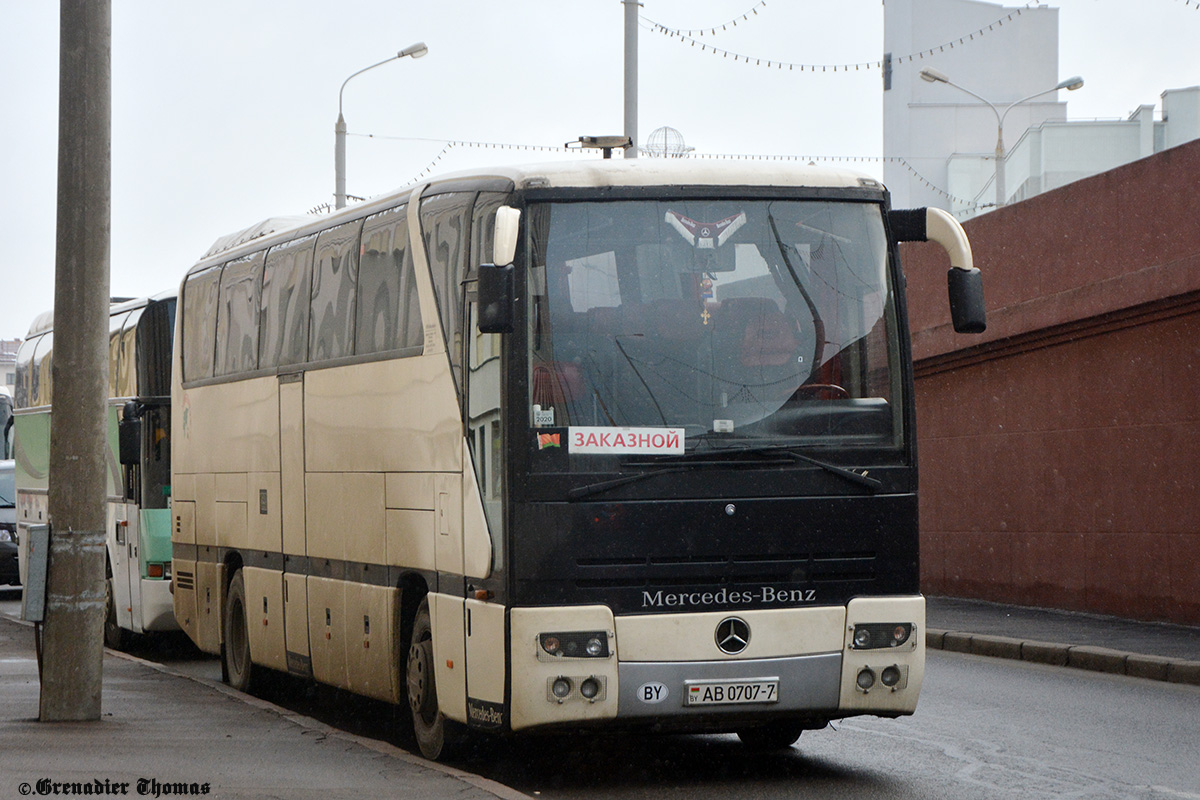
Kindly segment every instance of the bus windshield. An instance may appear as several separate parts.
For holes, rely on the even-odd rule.
[[[574,454],[685,453],[706,442],[713,447],[776,444],[799,447],[898,449],[902,443],[901,384],[895,300],[887,265],[887,246],[880,205],[865,201],[742,199],[569,202],[534,204],[529,213],[532,251],[527,339],[530,418],[538,451],[550,447]],[[552,462],[535,457],[535,470],[562,468],[561,454]]]

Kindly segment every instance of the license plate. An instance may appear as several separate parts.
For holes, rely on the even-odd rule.
[[[773,703],[778,701],[778,678],[737,681],[685,681],[687,706],[759,703]]]

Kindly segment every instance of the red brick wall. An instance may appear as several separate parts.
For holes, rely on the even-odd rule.
[[[978,218],[966,225],[988,297],[989,331],[979,338],[951,332],[945,286],[946,259],[935,245],[905,245],[902,254],[907,276],[915,358],[921,481],[922,573],[924,592],[1200,624],[1200,140]]]

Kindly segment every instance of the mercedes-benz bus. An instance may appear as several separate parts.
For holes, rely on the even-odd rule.
[[[106,620],[103,640],[112,648],[126,647],[132,634],[150,634],[178,630],[170,594],[171,545],[170,478],[170,367],[175,308],[174,291],[153,297],[118,301],[110,304],[107,422]],[[50,436],[53,413],[53,345],[55,322],[53,311],[37,316],[17,354],[15,398],[15,445],[18,547],[22,583],[25,579],[29,526],[49,523],[48,500],[50,481]]]
[[[897,241],[931,239],[950,253],[950,299],[957,330],[983,330],[982,285],[960,225],[941,210],[892,211],[885,187],[861,174],[793,165],[599,159],[574,163],[477,171],[428,181],[204,257],[182,280],[173,375],[174,601],[178,621],[202,650],[221,654],[228,682],[249,690],[265,669],[287,672],[408,707],[421,752],[437,759],[470,731],[513,732],[619,727],[734,732],[753,747],[779,748],[839,717],[912,714],[923,679],[925,604],[919,586],[913,375]]]

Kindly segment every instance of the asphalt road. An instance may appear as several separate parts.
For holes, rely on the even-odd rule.
[[[541,798],[654,798],[688,800],[703,798],[838,798],[906,800],[1023,799],[1200,800],[1200,688],[930,650],[925,686],[916,716],[899,720],[860,718],[840,722],[822,731],[807,732],[789,752],[770,755],[750,755],[733,736],[580,735],[488,740],[455,765]],[[265,699],[345,729],[413,749],[385,705],[286,680],[268,689]],[[139,647],[135,654],[196,677],[219,679],[219,665],[178,640]],[[10,592],[0,591],[0,614],[20,615]]]

